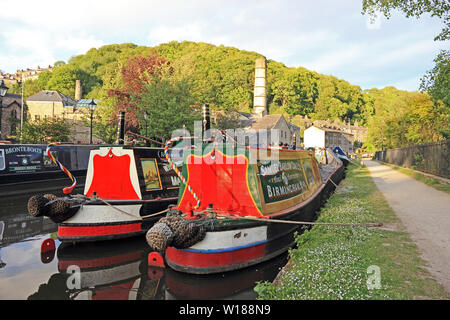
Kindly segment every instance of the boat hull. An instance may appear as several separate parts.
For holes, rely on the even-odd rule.
[[[58,239],[63,242],[78,242],[99,241],[138,236],[144,234],[163,214],[168,207],[177,204],[179,184],[179,179],[163,157],[163,149],[157,148],[146,148],[119,146],[102,146],[89,152],[90,153],[83,195],[85,200],[74,215],[58,224]]]
[[[112,207],[102,203],[91,205],[84,205],[80,209],[74,216],[62,223],[58,224],[58,239],[63,242],[80,242],[99,241],[133,237],[143,235],[162,215],[158,215],[149,217],[144,216],[166,210],[170,204],[176,204],[177,197],[173,197],[156,201],[152,203],[118,204],[112,202]]]
[[[166,261],[169,266],[177,271],[195,274],[209,274],[241,269],[273,258],[285,252],[295,244],[295,231],[301,231],[302,225],[274,222],[265,222],[250,220],[241,220],[241,223],[221,227],[216,225],[213,230],[207,232],[204,240],[186,249],[179,249],[172,247],[167,248],[165,255]],[[279,220],[300,221],[309,222],[315,220],[317,211],[325,202],[344,176],[345,167],[341,164],[315,193],[305,201],[289,209],[272,214],[267,217]]]

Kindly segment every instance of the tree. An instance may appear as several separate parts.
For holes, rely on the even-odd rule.
[[[116,121],[114,121],[112,116],[110,113],[110,107],[102,105],[97,105],[93,114],[92,119],[92,135],[100,139],[104,142],[108,144],[113,144],[116,140],[117,136],[117,132],[118,126]],[[85,126],[90,128],[91,120],[91,116],[90,111],[86,110],[82,116],[82,120]]]
[[[29,97],[34,94],[40,92],[43,88],[39,85],[38,80],[27,80],[25,81],[24,82],[23,90],[24,96],[24,102]],[[9,93],[22,94],[22,83],[19,82],[12,85],[9,89]]]
[[[22,143],[38,143],[61,142],[66,142],[70,140],[71,132],[71,125],[62,119],[40,119],[42,120],[31,122],[25,122],[20,133]]]
[[[62,65],[65,65],[66,63],[64,61],[60,60],[58,61],[57,61],[54,63],[53,68],[56,68]]]
[[[407,131],[405,135],[408,140],[413,143],[418,144],[437,142],[448,138],[449,122],[448,107],[446,114],[444,111],[445,106],[443,106],[442,102],[433,102],[426,93],[419,93],[409,98],[408,103],[409,109],[405,117],[405,121],[407,121]]]
[[[369,14],[373,19],[379,12],[384,14],[386,18],[390,18],[391,11],[397,9],[403,11],[407,18],[415,16],[417,18],[426,13],[431,14],[432,17],[436,17],[443,20],[444,26],[439,34],[434,39],[442,41],[450,39],[450,2],[447,0],[372,0],[363,0],[362,6],[363,6],[362,14]]]
[[[420,89],[429,93],[429,94],[433,99],[435,101],[441,100],[447,108],[450,108],[450,51],[442,50],[435,59],[435,67],[426,74],[421,80]]]
[[[183,81],[175,81],[175,82],[155,76],[150,82],[145,84],[138,95],[132,95],[132,101],[136,106],[137,111],[136,113],[140,126],[141,135],[145,133],[145,126],[147,125],[149,129],[148,135],[164,141],[170,138],[173,131],[177,129],[182,129],[184,125],[188,131],[193,132],[193,124],[194,120],[200,120],[200,113],[193,109],[194,100],[190,93],[190,89],[188,83]],[[147,113],[147,120],[143,115]]]
[[[66,65],[61,65],[53,70],[50,77],[45,85],[47,90],[55,90],[60,92],[66,95],[73,97],[75,96],[75,84],[76,80],[81,80],[81,83],[83,92],[87,92],[91,90],[99,81],[97,77],[86,72],[82,70],[76,66],[72,64],[64,64]]]
[[[221,130],[235,129],[240,127],[240,120],[241,114],[240,114],[238,109],[234,109],[236,110],[229,110],[225,111],[219,110],[215,111],[215,115],[214,124],[216,129]]]
[[[140,120],[142,108],[138,107],[135,103],[141,102],[139,98],[144,90],[144,87],[154,81],[162,77],[164,73],[170,73],[170,65],[168,61],[155,55],[148,56],[138,55],[133,57],[129,57],[126,64],[121,70],[122,82],[122,86],[108,91],[108,97],[114,98],[116,102],[116,111],[127,111],[125,120],[127,129],[136,130],[139,128]],[[145,91],[149,91],[147,87]]]
[[[273,96],[273,102],[278,104],[284,108],[289,113],[295,115],[303,115],[312,113],[314,110],[314,105],[318,96],[317,80],[314,74],[306,69],[300,68],[295,69],[291,68],[277,77],[271,84],[271,92]]]

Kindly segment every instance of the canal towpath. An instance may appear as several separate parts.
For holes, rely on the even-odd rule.
[[[388,203],[402,223],[419,249],[423,259],[427,262],[429,272],[450,294],[450,194],[433,188],[402,173],[387,166],[374,161],[366,160],[364,162],[370,172],[371,176],[377,187],[383,195]]]

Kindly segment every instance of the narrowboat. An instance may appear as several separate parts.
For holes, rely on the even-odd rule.
[[[122,145],[100,146],[90,152],[83,195],[71,195],[70,193],[76,182],[62,191],[68,195],[62,198],[58,198],[53,195],[47,195],[31,198],[28,202],[28,212],[33,215],[46,215],[59,225],[57,233],[59,241],[80,242],[106,240],[136,236],[144,234],[159,218],[158,213],[163,214],[171,204],[176,204],[178,197],[179,179],[164,157],[163,149],[159,148],[138,147]],[[171,149],[171,155],[176,159],[177,149]],[[55,159],[62,169],[73,179],[69,172]],[[48,153],[52,159],[50,149]]]
[[[28,297],[29,300],[46,300],[50,299],[81,300],[128,300],[141,299],[146,296],[145,287],[152,284],[148,274],[151,270],[147,268],[147,262],[148,246],[139,238],[131,238],[108,241],[79,243],[75,245],[65,242],[60,244],[57,248],[53,249],[53,256],[56,250],[56,259],[57,271],[51,275],[46,283],[40,284],[37,290]],[[77,277],[73,276],[76,271]]]
[[[329,150],[326,164],[319,164],[315,157],[314,151],[245,147],[241,147],[231,143],[203,143],[202,147],[189,149],[185,153],[182,170],[178,173],[183,183],[180,187],[177,205],[171,209],[167,216],[156,223],[147,233],[147,243],[154,249],[162,253],[168,266],[177,271],[195,274],[209,274],[241,269],[270,259],[281,254],[294,245],[294,233],[302,228],[301,222],[309,222],[314,220],[317,212],[343,177],[345,168],[342,162]],[[166,238],[163,246],[159,245],[164,234]],[[183,219],[185,227],[180,227],[179,219]],[[199,236],[188,230],[197,230]],[[326,174],[323,178],[320,169]]]
[[[347,155],[342,149],[340,146],[337,146],[332,149],[332,150],[335,155],[344,163],[344,166],[347,166],[350,161],[350,160]]]
[[[67,176],[58,167],[45,153],[47,145],[39,144],[10,144],[4,145],[0,144],[0,197],[6,198],[13,196],[20,196],[29,193],[33,190],[47,191],[50,192],[64,186],[67,182]],[[89,154],[91,150],[98,146],[92,145],[84,145],[62,144],[52,146],[52,153],[55,158],[64,163],[66,168],[75,176],[78,182],[77,189],[82,191],[87,170]]]

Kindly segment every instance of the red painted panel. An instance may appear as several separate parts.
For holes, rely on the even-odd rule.
[[[109,257],[105,257],[93,259],[84,260],[80,259],[72,260],[58,260],[58,271],[65,271],[69,266],[74,265],[78,266],[81,269],[99,268],[102,267],[112,266],[125,263],[126,262],[136,261],[141,259],[141,252],[137,251],[139,252],[135,252]]]
[[[136,280],[132,280],[127,282],[116,285],[104,287],[95,288],[93,293],[92,300],[128,300],[130,292]]]
[[[255,246],[232,251],[221,252],[217,253],[209,253],[191,252],[170,247],[166,251],[166,256],[167,260],[181,266],[197,268],[209,268],[229,266],[257,259],[263,257],[265,253],[266,244],[262,244]]]
[[[103,157],[97,154],[93,158],[93,176],[91,184],[86,195],[91,197],[94,191],[95,191],[99,197],[110,200],[115,199],[122,199],[126,200],[133,199],[140,199],[132,184],[130,174],[130,166],[131,160],[129,155],[124,155],[120,156],[114,155],[110,149],[107,155]]]
[[[58,237],[90,237],[108,235],[122,234],[127,233],[132,233],[136,232],[141,231],[141,222],[136,223],[125,224],[115,225],[110,225],[88,226],[58,226]]]
[[[199,163],[194,162],[194,155],[187,157],[188,183],[201,200],[201,205],[199,210],[205,210],[209,204],[213,204],[213,209],[219,212],[229,212],[236,215],[247,216],[261,216],[261,214],[255,205],[248,186],[247,181],[248,159],[244,155],[233,156],[227,156],[216,150],[214,160],[211,153],[204,155]],[[190,192],[186,189],[178,206],[181,211],[187,212],[196,205],[196,201]],[[199,158],[195,160],[199,162]]]

